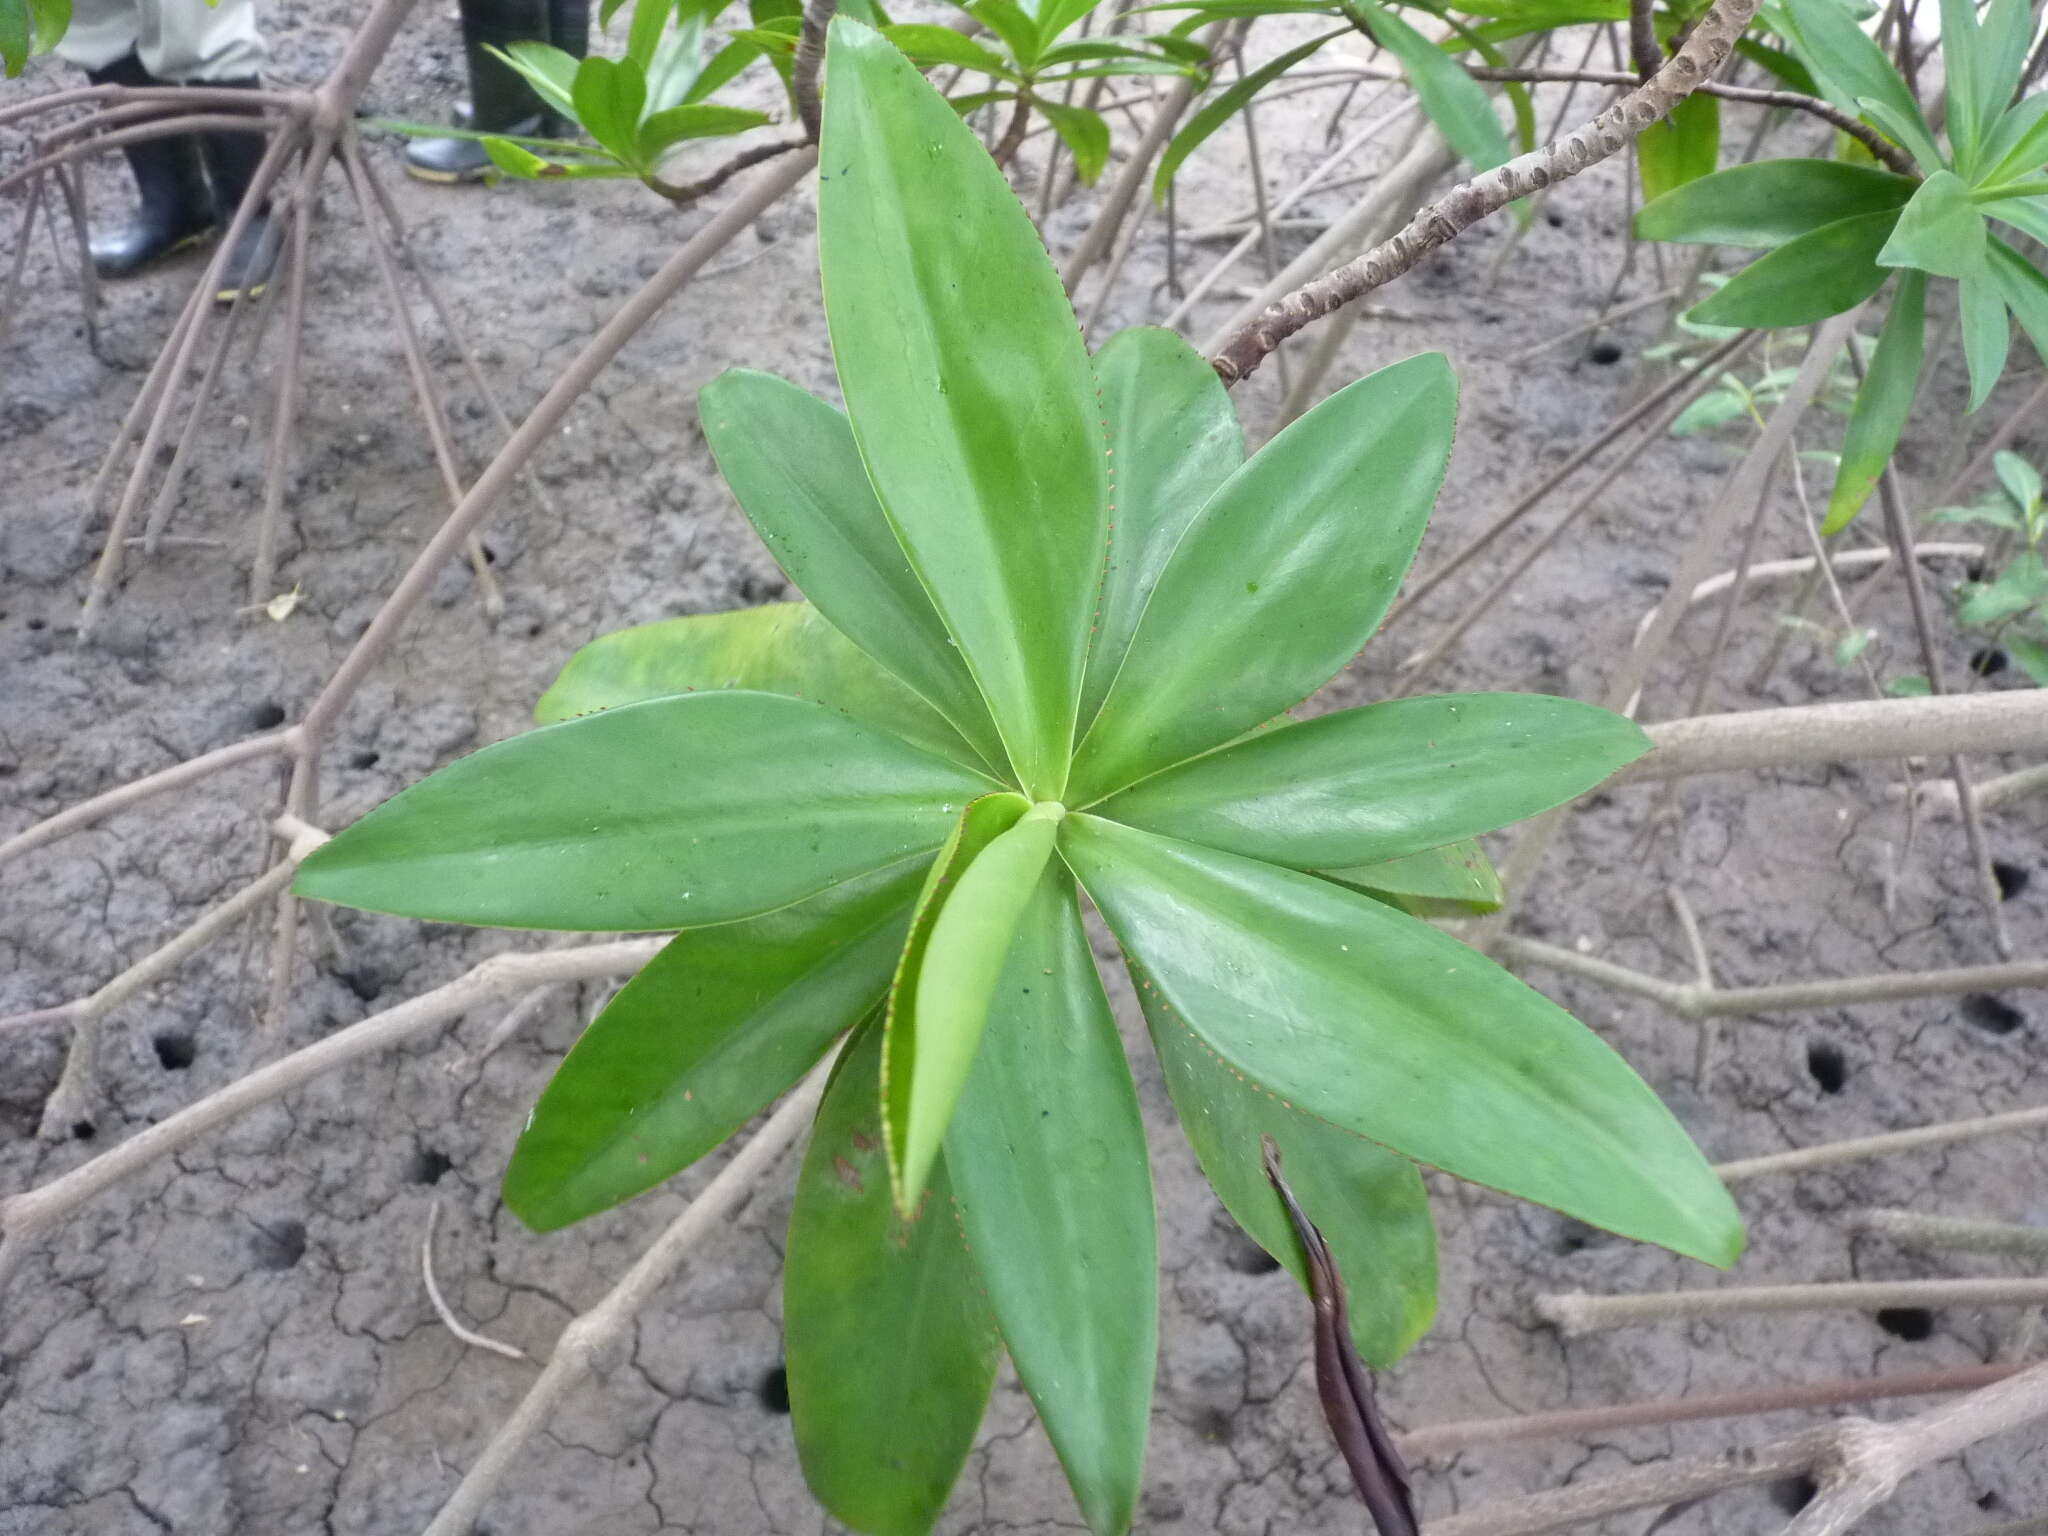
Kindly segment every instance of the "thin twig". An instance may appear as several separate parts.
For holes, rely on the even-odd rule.
[[[829,24],[838,7],[838,0],[810,0],[803,8],[798,43],[791,75],[791,92],[808,142],[815,144],[821,138],[822,124],[819,79],[824,59]]]
[[[1407,227],[1362,256],[1275,303],[1235,337],[1211,361],[1227,384],[1244,379],[1290,334],[1411,269],[1423,257],[1491,213],[1611,156],[1650,126],[1668,116],[1698,84],[1714,75],[1757,10],[1758,0],[1716,0],[1682,48],[1654,76],[1574,133],[1460,185],[1416,215]]]
[[[1560,1328],[1566,1337],[1656,1322],[1738,1314],[1744,1315],[1833,1311],[1872,1311],[1913,1307],[1971,1307],[2036,1305],[2048,1301],[2048,1279],[1992,1278],[1849,1282],[1649,1292],[1615,1296],[1568,1293],[1537,1296],[1533,1306],[1538,1316]]]
[[[1842,1221],[1850,1231],[1879,1235],[1901,1245],[1941,1252],[1970,1252],[2048,1261],[2048,1227],[1929,1214],[1904,1209],[1880,1208],[1849,1212]]]
[[[830,1072],[830,1056],[797,1086],[755,1134],[685,1207],[604,1298],[566,1325],[539,1377],[464,1476],[460,1485],[427,1528],[423,1536],[468,1536],[493,1494],[523,1453],[528,1440],[546,1423],[565,1394],[589,1375],[598,1356],[632,1324],[639,1311],[669,1282],[694,1250],[713,1234],[730,1226],[733,1217],[810,1122]]]
[[[440,1320],[453,1336],[463,1343],[490,1351],[515,1360],[526,1361],[531,1358],[516,1346],[490,1338],[465,1326],[456,1316],[443,1297],[436,1280],[433,1267],[433,1243],[440,1213],[440,1204],[438,1200],[431,1203],[421,1247],[422,1279],[431,1304]]]

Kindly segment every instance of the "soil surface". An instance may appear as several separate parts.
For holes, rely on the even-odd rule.
[[[0,1301],[0,1536],[420,1531],[534,1377],[536,1367],[460,1344],[429,1308],[419,1258],[430,1209],[440,1207],[435,1272],[459,1315],[540,1360],[712,1171],[569,1231],[536,1237],[500,1205],[497,1180],[532,1100],[604,990],[565,987],[488,1056],[502,1006],[311,1084],[97,1198],[38,1247]],[[75,289],[38,236],[0,382],[0,836],[130,779],[297,717],[446,510],[360,223],[331,180],[314,249],[304,405],[286,505],[279,587],[300,597],[282,622],[243,608],[279,341],[235,354],[160,557],[134,560],[93,645],[75,639],[100,524],[82,521],[85,487],[198,269],[190,263],[106,291],[101,359],[85,344]],[[546,505],[519,490],[483,535],[507,606],[493,624],[459,561],[349,711],[325,760],[324,821],[339,826],[449,759],[523,728],[533,701],[577,645],[610,628],[783,597],[788,587],[716,478],[695,419],[699,386],[734,363],[831,391],[807,190],[727,249],[614,363],[536,463]],[[1930,1258],[1844,1232],[1842,1214],[1868,1205],[2048,1221],[2048,1150],[2020,1136],[1743,1186],[1751,1249],[1730,1277],[1432,1175],[1446,1274],[1437,1326],[1382,1388],[1398,1427],[1986,1361],[2025,1345],[2013,1310],[1757,1317],[1562,1339],[1531,1311],[1539,1293],[2012,1272],[2008,1261]],[[1906,819],[1880,763],[1602,793],[1582,802],[1517,911],[1520,932],[1679,980],[1694,966],[1666,892],[1689,899],[1724,985],[1992,961],[1992,937],[1954,820]],[[779,1369],[779,1267],[793,1162],[786,1162],[525,1450],[483,1524],[495,1536],[829,1531],[800,1481]],[[1640,354],[1670,334],[1661,308],[1515,363],[1516,353],[1677,277],[1642,250],[1625,273],[1626,176],[1614,165],[1555,189],[1524,232],[1496,218],[1377,296],[1335,379],[1432,347],[1449,352],[1463,382],[1462,434],[1420,568],[1431,568],[1668,372]],[[1121,992],[1154,1144],[1165,1269],[1160,1370],[1141,1530],[1172,1536],[1362,1531],[1366,1522],[1318,1415],[1304,1298],[1229,1222],[1198,1176]],[[1961,998],[1727,1021],[1701,1078],[1694,1029],[1659,1008],[1562,975],[1529,975],[1623,1050],[1717,1159],[2041,1103],[2044,1006],[2038,995]],[[9,1031],[0,1078],[0,1192],[37,1186],[250,1070],[528,941],[339,912],[302,947],[285,1018],[261,1023],[269,924],[251,923],[109,1018],[95,1106],[58,1142],[36,1134],[66,1043],[56,1028]],[[679,212],[628,185],[439,190],[403,182],[389,143],[376,149],[415,238],[515,417],[710,209]],[[281,784],[259,763],[41,849],[0,878],[0,1016],[88,992],[261,871]],[[1656,443],[1422,684],[1601,696],[1749,429]],[[1426,1514],[1790,1432],[1807,1414],[1464,1451],[1416,1469]],[[1025,1536],[1082,1528],[1023,1392],[1005,1375],[942,1530]],[[2048,1457],[2038,1430],[1987,1443],[1916,1477],[1866,1530],[1944,1534],[2048,1509]],[[1858,696],[1862,678],[1803,630],[1756,682],[1797,584],[1775,582],[1744,601],[1704,707],[1747,708]],[[1563,510],[1562,499],[1377,643],[1322,702],[1369,700]],[[1960,426],[1960,363],[1945,353],[1901,464],[1911,488],[1934,486],[2034,382],[2039,363],[2016,345],[2016,371],[1975,424]],[[412,19],[364,103],[372,115],[436,119],[461,89],[452,12]],[[2048,954],[2042,809],[2019,803],[1988,817],[2017,952]],[[1806,1490],[1774,1485],[1591,1527],[1614,1536],[1775,1532]],[[1193,161],[1178,200],[1182,280],[1222,248],[1186,239],[1249,202],[1241,139],[1227,133]],[[282,0],[266,9],[282,81],[313,83],[337,58],[355,9],[336,0]],[[1288,187],[1322,155],[1334,90],[1294,97],[1261,115],[1269,186]],[[1165,222],[1141,234],[1096,334],[1165,313]],[[1719,607],[1697,611],[1645,691],[1644,719],[1685,715]],[[1918,671],[1896,576],[1851,587],[1884,675]],[[494,427],[419,305],[471,473],[495,447]],[[1804,554],[1791,487],[1778,485],[1758,554]],[[1235,308],[1256,257],[1189,319],[1198,340]],[[1275,366],[1237,392],[1258,433],[1280,398]],[[1086,191],[1049,222],[1056,248],[1076,240],[1097,199]],[[124,176],[96,164],[91,202],[105,218],[128,196]],[[0,102],[72,81],[46,60]],[[1960,678],[1972,645],[1941,624],[1946,667]],[[1333,216],[1356,189],[1310,197],[1296,216]],[[1930,568],[1937,593],[1965,577],[1954,561]]]

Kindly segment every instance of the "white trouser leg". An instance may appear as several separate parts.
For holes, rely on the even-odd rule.
[[[170,83],[189,84],[256,77],[267,59],[267,49],[257,25],[255,0],[99,0],[74,0],[72,25],[56,51],[68,61],[85,69],[100,69],[133,50],[150,76]]]

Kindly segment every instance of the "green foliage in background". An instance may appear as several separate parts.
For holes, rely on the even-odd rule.
[[[2005,369],[2013,320],[2048,358],[2048,278],[1992,229],[1998,223],[2036,240],[2048,240],[2048,92],[2013,102],[2034,24],[2026,0],[1991,0],[1981,17],[1969,0],[1942,0],[1942,53],[1948,85],[1945,150],[1898,71],[1837,0],[1787,0],[1764,13],[1790,44],[1810,89],[1862,119],[1909,154],[1921,173],[1917,179],[1849,159],[1761,161],[1688,182],[1643,207],[1635,228],[1645,238],[1765,249],[1764,255],[1691,311],[1694,322],[1738,328],[1808,325],[1872,299],[1896,274],[1887,316],[1847,429],[1823,531],[1839,532],[1865,504],[1896,447],[1920,385],[1930,279],[1953,281],[1971,387],[1970,410],[1982,404]]]

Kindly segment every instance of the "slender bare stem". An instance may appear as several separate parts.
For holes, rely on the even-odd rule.
[[[1669,981],[1565,948],[1511,933],[1498,941],[1496,952],[1501,958],[1541,965],[1584,977],[1656,1001],[1688,1019],[1805,1011],[1989,991],[2048,988],[2048,959],[1912,972],[1885,972],[1856,977],[1828,978],[1752,987],[1707,987]]]
[[[1367,253],[1277,302],[1230,341],[1212,361],[1227,384],[1248,376],[1286,337],[1410,269],[1427,254],[1493,212],[1612,156],[1648,127],[1668,116],[1698,85],[1715,74],[1754,15],[1759,0],[1716,0],[1678,52],[1652,77],[1572,134],[1459,186],[1417,214],[1405,228]]]
[[[1883,1208],[1849,1212],[1842,1221],[1852,1231],[1881,1236],[1901,1245],[1937,1251],[1970,1252],[2048,1261],[2048,1227],[1957,1217],[1932,1215],[1905,1209]]]
[[[255,533],[248,590],[250,603],[261,603],[274,595],[277,534],[290,465],[299,398],[304,344],[312,204],[319,176],[324,169],[327,152],[318,149],[309,156],[300,176],[291,231],[283,358],[273,398],[263,500]]]
[[[706,1239],[725,1228],[760,1183],[809,1124],[830,1072],[830,1058],[812,1071],[596,1305],[572,1320],[564,1329],[539,1379],[499,1429],[425,1532],[425,1536],[468,1536],[495,1491],[567,1392],[589,1375],[600,1355],[631,1326],[638,1313]]]
[[[243,762],[279,755],[292,750],[295,737],[290,729],[228,745],[105,792],[31,826],[0,844],[0,865],[40,847],[158,795],[186,787]]]
[[[1992,1136],[2048,1128],[2048,1105],[1934,1124],[1717,1164],[1714,1172],[1727,1184],[1768,1175],[1803,1172],[1846,1162],[1867,1160],[1930,1147],[1945,1146]]]
[[[458,979],[376,1014],[251,1073],[38,1188],[0,1200],[0,1284],[20,1260],[26,1244],[102,1192],[253,1110],[331,1071],[423,1035],[485,1003],[554,982],[626,974],[647,963],[665,941],[656,937],[531,954],[503,954],[484,961]]]
[[[791,90],[808,142],[815,144],[820,140],[822,120],[818,78],[823,65],[829,24],[838,7],[838,0],[811,0],[803,9],[800,34],[791,77]]]
[[[422,1278],[430,1303],[443,1324],[460,1342],[520,1361],[526,1361],[531,1358],[516,1346],[489,1337],[468,1327],[460,1321],[442,1295],[433,1269],[433,1246],[440,1213],[440,1201],[435,1201],[430,1206],[421,1248]]]
[[[1968,1391],[2009,1377],[2024,1367],[2017,1363],[1957,1367],[1788,1385],[1426,1426],[1395,1437],[1403,1453],[1412,1459],[1449,1454],[1479,1446],[1547,1439],[1564,1439],[1670,1424],[1871,1402],[1894,1398]]]

